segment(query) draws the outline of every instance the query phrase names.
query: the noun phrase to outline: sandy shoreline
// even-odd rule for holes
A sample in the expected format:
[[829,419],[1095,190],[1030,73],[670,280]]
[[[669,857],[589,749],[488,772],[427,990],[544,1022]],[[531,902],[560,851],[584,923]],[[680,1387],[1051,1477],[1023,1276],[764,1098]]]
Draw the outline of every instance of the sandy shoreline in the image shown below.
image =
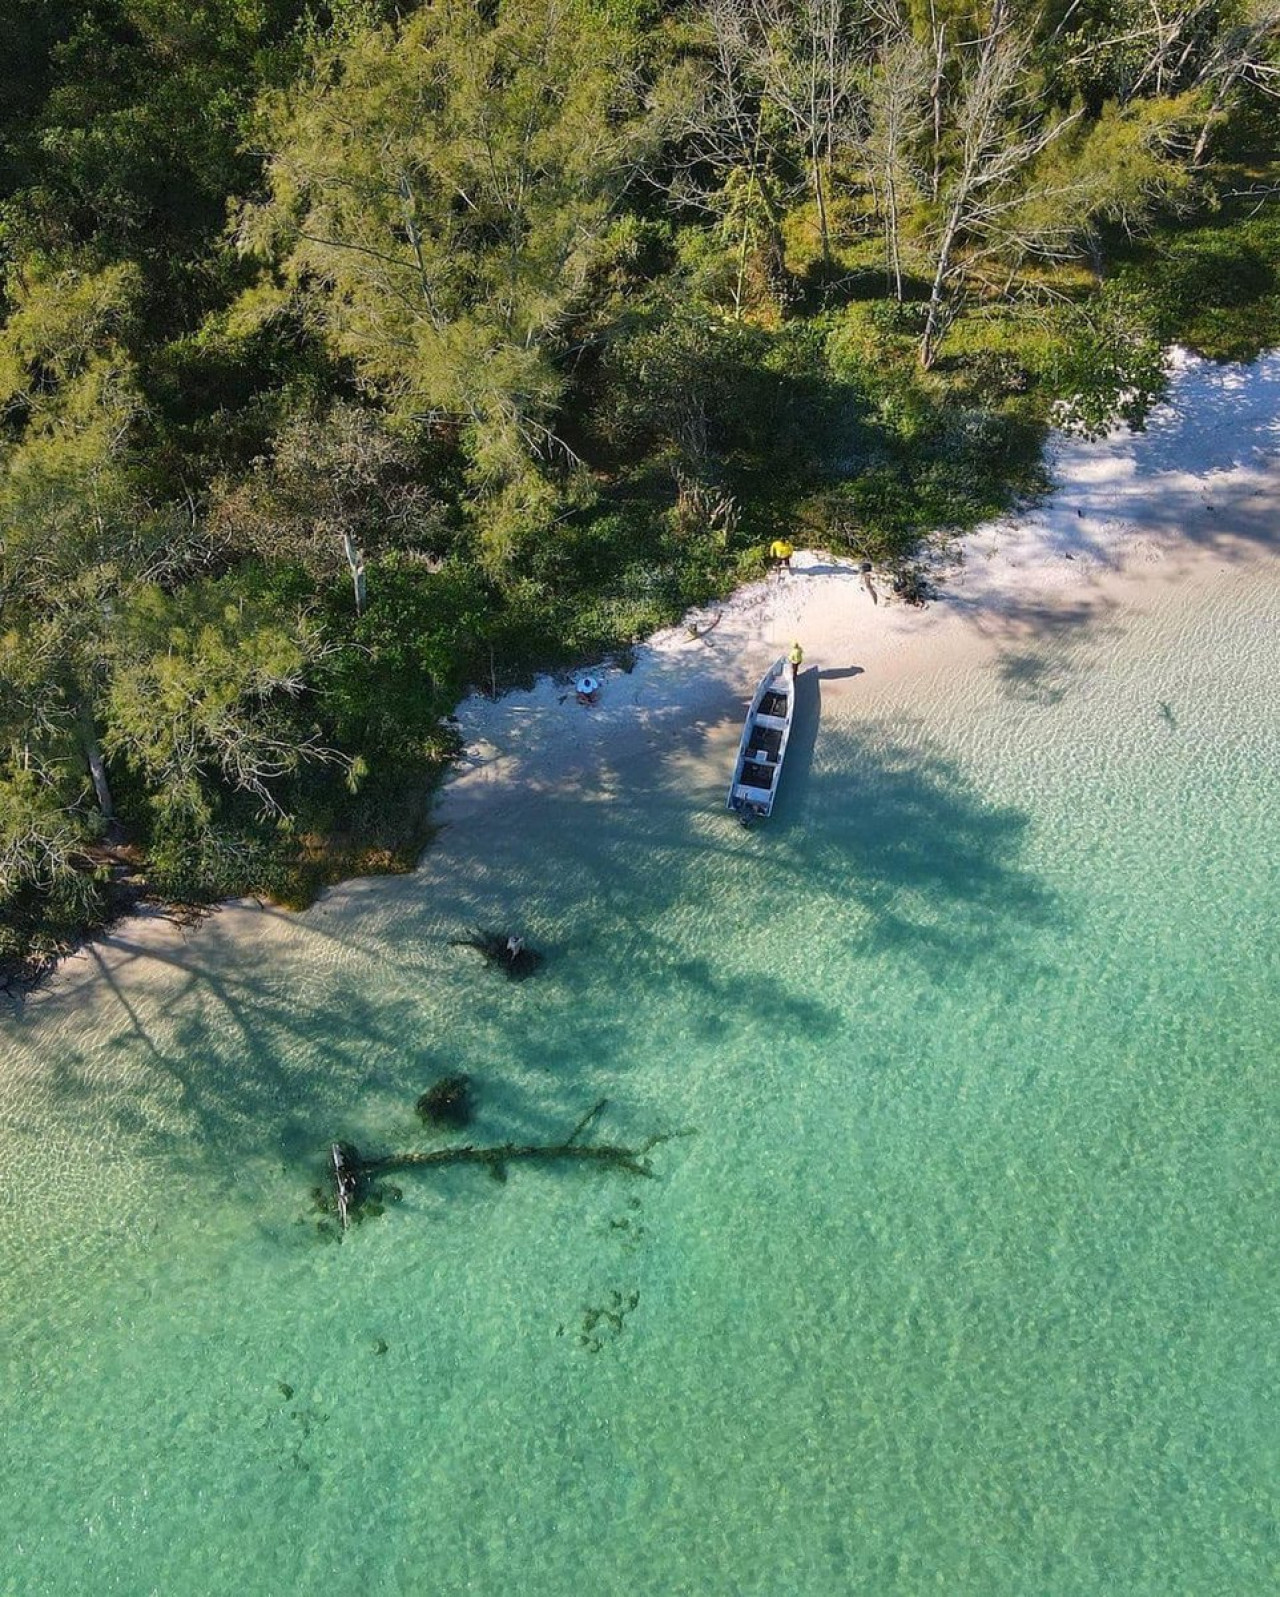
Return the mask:
[[1245,368],[1222,367],[1176,352],[1170,397],[1143,434],[1119,433],[1096,443],[1055,438],[1048,463],[1056,488],[1043,505],[984,526],[957,543],[953,559],[938,564],[939,597],[924,609],[901,603],[877,580],[878,603],[863,589],[856,563],[807,550],[797,551],[792,571],[740,590],[724,603],[694,613],[640,647],[632,673],[604,670],[600,703],[586,710],[575,702],[569,682],[551,678],[495,702],[475,696],[459,708],[466,755],[445,789],[437,815],[445,824],[464,824],[476,809],[553,786],[586,784],[607,750],[611,763],[659,742],[664,727],[694,718],[725,717],[736,737],[736,720],[764,666],[800,640],[808,667],[822,673],[824,695],[843,699],[891,676],[916,675],[923,682],[962,657],[998,659],[1038,637],[1086,627],[1104,615],[1142,605],[1168,583],[1212,580],[1213,572],[1250,560],[1273,560],[1280,545],[1280,353]]
[[[638,648],[633,671],[604,670],[600,703],[586,709],[575,701],[570,682],[550,677],[496,702],[473,696],[458,711],[465,753],[436,806],[442,833],[423,866],[437,876],[513,810],[616,784],[630,760],[659,755],[695,727],[703,757],[723,759],[735,742],[743,706],[764,666],[798,639],[832,699],[868,693],[887,681],[918,680],[922,692],[958,662],[1007,664],[1037,641],[1137,612],[1169,585],[1206,582],[1244,562],[1274,562],[1280,546],[1280,356],[1278,351],[1245,368],[1221,367],[1176,353],[1170,395],[1142,435],[1124,432],[1094,443],[1055,438],[1048,463],[1056,488],[1043,505],[976,530],[937,571],[942,595],[923,610],[902,604],[878,581],[879,603],[863,589],[856,564],[799,550],[791,572],[742,589],[722,604],[693,614]],[[66,962],[43,996],[65,995],[100,977],[137,979],[155,959],[171,969],[239,957],[258,961],[281,939],[292,942],[319,916],[358,916],[370,893],[396,893],[403,878],[372,878],[340,885],[300,917],[242,900],[195,930],[180,928],[158,914],[135,917]]]

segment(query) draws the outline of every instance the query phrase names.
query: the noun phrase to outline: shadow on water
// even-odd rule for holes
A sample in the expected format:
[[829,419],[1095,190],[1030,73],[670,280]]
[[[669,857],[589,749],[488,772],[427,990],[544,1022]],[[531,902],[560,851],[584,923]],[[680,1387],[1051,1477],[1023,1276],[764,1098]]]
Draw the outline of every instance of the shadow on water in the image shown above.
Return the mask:
[[1030,651],[1010,650],[1001,655],[997,662],[997,673],[1001,685],[1009,696],[1047,707],[1060,703],[1067,695],[1066,675],[1061,660],[1054,656]]
[[[430,854],[418,875],[377,884],[375,924],[359,912],[289,919],[297,943],[279,970],[250,945],[234,949],[216,917],[185,945],[158,949],[115,937],[127,959],[99,964],[119,1010],[115,1045],[127,1066],[104,1085],[100,1061],[71,1047],[50,1058],[41,1093],[78,1125],[89,1102],[107,1136],[232,1185],[240,1156],[297,1166],[302,1188],[333,1136],[419,1141],[411,1103],[433,1078],[454,1068],[485,1071],[481,1137],[547,1140],[561,1135],[596,1098],[609,1091],[614,1137],[667,1128],[628,1118],[627,1074],[671,1042],[661,1034],[666,999],[676,996],[699,1036],[732,1052],[766,1027],[794,1036],[832,1038],[845,1023],[838,1003],[780,972],[763,986],[734,950],[742,915],[816,916],[823,938],[855,959],[888,952],[930,979],[980,967],[983,981],[1026,979],[1025,934],[1054,916],[1053,897],[1021,861],[1027,814],[990,803],[915,728],[860,725],[819,732],[822,693],[817,671],[803,672],[778,824],[745,833],[724,810],[719,768],[710,782],[705,753],[712,734],[724,746],[723,720],[671,722],[661,755],[615,762],[604,753],[592,782],[613,800],[559,795],[519,828],[472,833]],[[517,988],[447,941],[474,925],[506,925],[525,893],[559,915],[557,932],[521,927],[548,954],[547,970]],[[162,1006],[136,999],[127,955],[172,967]]]
[[975,626],[980,634],[998,641],[996,668],[1000,686],[1008,697],[1049,708],[1062,702],[1087,678],[1103,650],[1115,643],[1123,625],[1116,601],[1096,592],[1083,599],[1023,602],[1011,597],[989,614],[984,597],[955,596],[951,602],[955,612]]
[[805,797],[809,789],[814,756],[821,720],[821,679],[824,674],[814,668],[799,672],[796,682],[795,707],[784,767],[780,780],[775,808],[768,825],[769,832],[784,832],[796,825],[803,813]]
[[984,981],[1019,982],[1038,972],[1026,951],[1028,932],[1054,923],[1063,913],[1053,893],[1020,863],[1029,820],[1026,811],[985,801],[955,766],[925,742],[905,741],[909,728],[858,728],[842,734],[835,758],[828,757],[813,784],[811,811],[843,817],[843,825],[822,827],[808,845],[808,871],[832,907],[832,930],[868,953],[888,952],[914,963],[923,976],[948,981],[960,970],[981,968]]

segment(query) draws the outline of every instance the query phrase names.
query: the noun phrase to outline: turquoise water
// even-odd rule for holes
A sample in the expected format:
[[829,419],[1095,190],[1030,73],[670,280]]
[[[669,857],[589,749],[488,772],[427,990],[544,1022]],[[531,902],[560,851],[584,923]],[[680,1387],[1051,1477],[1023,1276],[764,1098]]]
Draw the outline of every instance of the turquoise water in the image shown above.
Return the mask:
[[[1277,911],[1280,907],[1280,576],[1256,565],[982,666],[960,665],[932,685],[807,680],[802,729],[773,826],[743,833],[719,810],[732,722],[694,728],[672,754],[607,774],[629,797],[563,796],[457,828],[411,880],[354,885],[298,920],[275,918],[251,941],[223,916],[171,953],[61,985],[5,1024],[0,1092],[1,1591],[19,1593],[522,1593],[1258,1593],[1280,1586],[1280,1285]],[[555,1137],[606,1096],[599,1137],[636,1143],[659,1131],[651,1181],[570,1167],[402,1174],[403,1200],[338,1244],[321,1241],[307,1203],[332,1135],[377,1149],[422,1143],[412,1100],[444,1068],[469,1069],[481,1095],[476,1140]],[[517,915],[551,957],[539,979],[511,987],[445,944],[466,925]]]

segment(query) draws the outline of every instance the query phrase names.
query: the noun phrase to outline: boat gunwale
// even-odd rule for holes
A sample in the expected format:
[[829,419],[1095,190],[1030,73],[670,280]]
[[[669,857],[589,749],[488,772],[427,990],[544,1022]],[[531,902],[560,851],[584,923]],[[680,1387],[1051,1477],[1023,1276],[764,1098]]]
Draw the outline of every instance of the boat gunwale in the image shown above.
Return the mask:
[[[767,670],[756,687],[746,715],[736,755],[726,808],[745,819],[751,816],[767,817],[771,814],[788,745],[795,708],[795,681],[787,679],[787,657],[780,657]],[[757,727],[771,731],[782,731],[776,760],[766,764],[773,774],[771,785],[766,789],[744,781],[743,777],[748,763],[758,766],[765,762],[751,761],[749,755],[751,734]],[[784,692],[788,709],[785,717],[761,714],[760,707],[770,689]]]

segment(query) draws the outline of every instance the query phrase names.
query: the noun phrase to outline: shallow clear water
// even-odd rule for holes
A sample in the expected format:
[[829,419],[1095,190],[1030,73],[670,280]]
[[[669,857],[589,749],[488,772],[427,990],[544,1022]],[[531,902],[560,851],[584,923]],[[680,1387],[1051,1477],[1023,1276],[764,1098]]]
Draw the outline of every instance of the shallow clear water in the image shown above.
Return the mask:
[[[228,917],[211,921],[174,962],[54,991],[4,1026],[0,1078],[1,1590],[22,1593],[402,1592],[703,1594],[1261,1592],[1280,1584],[1278,1107],[1280,843],[1280,581],[1255,565],[1084,631],[924,684],[859,682],[842,700],[812,675],[784,796],[770,828],[744,834],[719,811],[732,724],[644,766],[632,796],[531,802],[522,824],[459,831],[409,880],[356,885],[269,937],[234,945]],[[683,1133],[653,1149],[653,1181],[576,1168],[513,1168],[504,1186],[472,1170],[402,1174],[403,1201],[338,1244],[321,1242],[307,1201],[332,1135],[378,1149],[421,1143],[413,1098],[446,1067],[472,1071],[481,1096],[477,1140],[554,1137],[605,1096],[601,1139]],[[493,979],[446,938],[516,913],[552,958],[524,987]]]

